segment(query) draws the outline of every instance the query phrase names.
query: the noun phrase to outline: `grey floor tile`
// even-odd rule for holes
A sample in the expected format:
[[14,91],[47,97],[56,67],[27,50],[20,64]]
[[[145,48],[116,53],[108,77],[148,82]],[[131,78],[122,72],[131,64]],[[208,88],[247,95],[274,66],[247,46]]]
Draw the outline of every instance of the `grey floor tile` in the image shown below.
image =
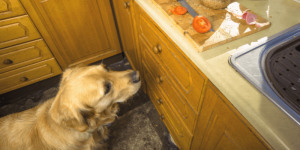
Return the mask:
[[111,150],[158,150],[162,149],[162,143],[151,122],[145,110],[144,105],[149,104],[147,103],[141,106],[140,106],[118,118],[109,128],[110,130],[110,139],[108,140],[109,148]]

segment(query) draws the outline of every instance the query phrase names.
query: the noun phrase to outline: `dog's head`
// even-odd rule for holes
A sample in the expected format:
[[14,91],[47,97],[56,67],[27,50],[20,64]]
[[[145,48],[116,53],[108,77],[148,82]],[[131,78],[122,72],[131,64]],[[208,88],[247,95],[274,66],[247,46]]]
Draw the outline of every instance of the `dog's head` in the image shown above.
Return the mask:
[[112,122],[118,110],[116,102],[123,102],[136,93],[141,85],[139,73],[138,71],[129,70],[125,71],[112,71],[106,68],[102,64],[97,66],[93,66],[79,67],[68,69],[63,73],[62,79],[60,85],[58,94],[57,94],[49,112],[52,118],[58,123],[68,127],[73,128],[81,132],[85,132],[89,129],[92,130],[106,123]]

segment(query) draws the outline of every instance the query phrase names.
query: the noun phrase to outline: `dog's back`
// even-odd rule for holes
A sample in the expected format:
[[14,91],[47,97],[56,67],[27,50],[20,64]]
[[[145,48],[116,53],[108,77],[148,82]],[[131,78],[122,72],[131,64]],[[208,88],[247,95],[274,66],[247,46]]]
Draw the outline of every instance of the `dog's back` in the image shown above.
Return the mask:
[[0,149],[6,150],[15,149],[44,149],[45,147],[43,143],[40,138],[41,134],[38,129],[38,119],[43,115],[45,115],[47,109],[47,105],[50,102],[46,103],[48,102],[45,103],[37,106],[28,110],[22,112],[16,113],[0,118]]

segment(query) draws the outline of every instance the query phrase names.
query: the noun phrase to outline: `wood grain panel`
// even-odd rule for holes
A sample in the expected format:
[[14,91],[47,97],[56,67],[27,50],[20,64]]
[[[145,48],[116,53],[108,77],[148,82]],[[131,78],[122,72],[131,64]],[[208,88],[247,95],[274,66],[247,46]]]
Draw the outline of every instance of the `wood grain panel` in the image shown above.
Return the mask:
[[120,53],[121,51],[112,14],[111,7],[109,0],[91,0],[87,1],[79,0],[51,0],[47,1],[37,0],[30,0],[31,4],[34,5],[41,16],[44,23],[50,34],[55,41],[59,50],[60,55],[66,60],[69,65],[75,65],[79,63],[84,63],[96,61],[103,57],[101,56]]
[[20,3],[19,0],[0,0],[0,20],[9,18],[22,15],[26,14],[26,12],[23,7]]
[[59,74],[62,72],[60,68],[54,58],[46,60],[24,67],[14,70],[0,74],[0,94],[28,85],[45,79]]
[[195,136],[192,143],[191,149],[217,149],[221,147],[224,149],[261,149],[259,150],[268,149],[273,149],[259,134],[244,118],[218,90],[211,82],[209,82],[206,90],[204,99],[201,111],[199,117],[195,132]]
[[4,20],[0,20],[0,49],[6,47],[25,42],[40,38],[41,37],[39,33],[30,19],[27,15],[22,16]]
[[6,25],[0,27],[0,33],[4,35],[7,35],[5,36],[1,36],[0,41],[0,43],[3,43],[11,41],[17,39],[26,38],[27,35],[28,37],[28,29],[23,25],[19,23],[15,23]]
[[116,17],[120,35],[122,43],[124,53],[125,53],[130,63],[133,68],[134,69],[138,70],[139,68],[138,60],[137,56],[137,52],[135,42],[135,36],[133,22],[133,1],[131,0],[113,0],[113,4]]
[[[48,59],[53,57],[45,42],[41,39],[18,45],[11,47],[0,49],[0,73],[2,73],[18,68],[31,64],[44,60]],[[12,63],[8,64],[4,62],[8,60]]]

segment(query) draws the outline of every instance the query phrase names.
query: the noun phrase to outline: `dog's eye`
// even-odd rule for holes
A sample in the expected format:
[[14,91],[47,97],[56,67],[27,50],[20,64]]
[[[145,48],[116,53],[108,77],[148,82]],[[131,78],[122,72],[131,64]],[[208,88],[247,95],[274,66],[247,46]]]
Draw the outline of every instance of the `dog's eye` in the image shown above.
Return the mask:
[[105,94],[109,93],[111,89],[111,83],[107,82],[105,84]]

